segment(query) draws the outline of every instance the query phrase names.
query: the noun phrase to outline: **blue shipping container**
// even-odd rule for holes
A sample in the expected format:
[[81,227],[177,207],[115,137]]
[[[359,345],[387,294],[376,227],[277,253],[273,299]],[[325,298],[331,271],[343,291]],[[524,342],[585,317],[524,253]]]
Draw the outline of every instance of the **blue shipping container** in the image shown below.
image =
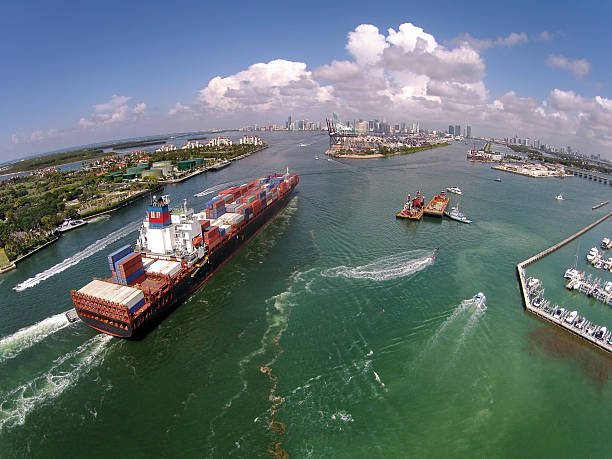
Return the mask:
[[118,260],[132,253],[132,249],[130,245],[127,245],[120,248],[108,255],[108,261],[111,266]]
[[140,309],[141,307],[145,305],[145,301],[143,297],[136,305],[135,305],[130,308],[129,309],[130,313],[133,313]]
[[219,232],[221,236],[225,235],[225,228],[223,228],[219,227]]

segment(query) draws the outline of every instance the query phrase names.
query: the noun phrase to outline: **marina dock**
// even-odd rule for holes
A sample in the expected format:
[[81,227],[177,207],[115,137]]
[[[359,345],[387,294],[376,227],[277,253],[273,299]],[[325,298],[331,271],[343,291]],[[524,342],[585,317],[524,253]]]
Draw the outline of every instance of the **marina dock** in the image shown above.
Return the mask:
[[525,269],[527,266],[541,259],[559,249],[574,240],[612,216],[612,211],[581,230],[549,248],[523,261],[517,265],[517,273],[519,280],[519,284],[525,308],[529,312],[536,316],[556,325],[585,340],[612,355],[612,346],[608,344],[605,340],[598,340],[593,336],[564,322],[561,318],[556,318],[547,313],[545,309],[536,307],[531,303],[531,293],[526,284]]

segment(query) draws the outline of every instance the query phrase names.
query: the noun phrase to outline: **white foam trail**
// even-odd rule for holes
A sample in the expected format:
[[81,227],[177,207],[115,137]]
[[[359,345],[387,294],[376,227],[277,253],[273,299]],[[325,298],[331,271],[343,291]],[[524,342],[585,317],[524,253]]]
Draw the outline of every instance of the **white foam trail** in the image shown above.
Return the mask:
[[21,329],[11,335],[4,337],[0,340],[0,363],[1,363],[16,356],[24,350],[41,341],[48,336],[62,329],[70,324],[64,312],[47,318],[33,325]]
[[89,223],[92,223],[104,220],[108,220],[110,217],[110,215],[109,214],[105,214],[94,218],[90,220],[89,219]]
[[434,262],[433,252],[428,252],[421,250],[416,250],[378,259],[371,263],[361,266],[353,268],[345,266],[341,266],[324,270],[321,274],[326,277],[337,277],[342,276],[347,278],[360,279],[366,279],[380,281],[395,279],[412,275],[430,265]]
[[76,384],[79,378],[104,361],[104,352],[112,339],[111,335],[99,334],[86,342],[73,351],[56,360],[49,370],[30,381],[0,396],[0,430],[24,424],[27,416],[31,411],[45,404],[61,395],[66,389]]
[[383,387],[385,387],[385,385],[381,380],[381,379],[377,373],[376,371],[373,371],[376,381]]
[[225,188],[229,183],[224,183],[222,184],[216,185],[206,189],[194,195],[196,197],[203,197],[207,195],[212,194]]
[[129,224],[124,227],[109,234],[103,238],[98,240],[90,245],[85,249],[73,255],[59,263],[36,275],[16,285],[13,290],[20,292],[28,288],[34,287],[44,280],[62,272],[103,249],[109,245],[135,231],[139,228],[141,221],[139,220]]

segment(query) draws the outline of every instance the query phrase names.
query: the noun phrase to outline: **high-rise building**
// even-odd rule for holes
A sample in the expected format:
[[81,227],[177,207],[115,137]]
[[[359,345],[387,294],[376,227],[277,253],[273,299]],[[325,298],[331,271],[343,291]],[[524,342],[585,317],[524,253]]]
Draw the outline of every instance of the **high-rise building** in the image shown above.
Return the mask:
[[466,127],[466,138],[471,138],[471,127],[472,126],[468,125]]
[[454,127],[453,125],[449,125],[448,132],[448,134],[453,135],[455,135]]
[[461,129],[460,125],[455,125],[454,130],[454,135],[456,136],[460,136],[461,134]]
[[291,116],[288,116],[288,118],[286,123],[286,127],[289,131],[292,127],[292,121]]

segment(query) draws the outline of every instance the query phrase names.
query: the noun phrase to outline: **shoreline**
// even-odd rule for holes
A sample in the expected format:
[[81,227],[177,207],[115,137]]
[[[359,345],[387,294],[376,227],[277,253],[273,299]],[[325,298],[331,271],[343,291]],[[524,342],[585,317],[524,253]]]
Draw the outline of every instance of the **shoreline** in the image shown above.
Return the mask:
[[411,151],[398,151],[393,153],[387,154],[376,153],[372,154],[348,154],[334,153],[331,148],[325,151],[325,154],[336,158],[349,159],[369,159],[389,157],[393,156],[410,154],[442,147],[449,146],[451,143],[445,143],[443,144],[435,144],[419,147],[414,147],[418,149]]
[[573,174],[564,173],[560,175],[559,173],[553,174],[542,175],[538,175],[531,173],[524,172],[516,170],[512,170],[508,169],[501,165],[497,165],[495,166],[491,166],[491,169],[497,170],[518,175],[534,178],[564,178],[573,177]]

